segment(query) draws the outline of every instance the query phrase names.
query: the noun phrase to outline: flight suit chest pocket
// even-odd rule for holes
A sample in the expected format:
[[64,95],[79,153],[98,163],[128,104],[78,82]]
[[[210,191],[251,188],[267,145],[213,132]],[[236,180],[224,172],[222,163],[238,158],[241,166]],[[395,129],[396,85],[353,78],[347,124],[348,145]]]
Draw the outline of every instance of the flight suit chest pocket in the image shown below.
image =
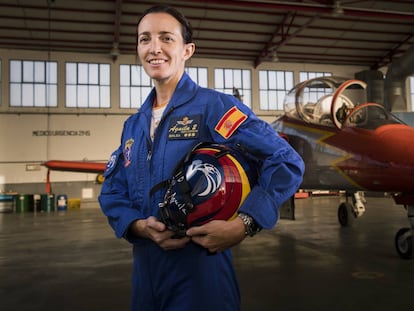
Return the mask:
[[199,133],[201,125],[201,115],[185,115],[181,116],[172,117],[170,120],[168,132],[168,140],[172,140],[195,139],[199,137]]

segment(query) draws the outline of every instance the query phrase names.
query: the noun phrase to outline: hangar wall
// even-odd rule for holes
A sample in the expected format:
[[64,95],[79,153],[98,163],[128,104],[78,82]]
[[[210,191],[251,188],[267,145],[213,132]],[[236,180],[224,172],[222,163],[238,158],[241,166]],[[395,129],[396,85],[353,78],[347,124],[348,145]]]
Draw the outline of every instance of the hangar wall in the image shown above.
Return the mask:
[[[0,114],[0,143],[2,147],[0,153],[0,167],[2,183],[14,183],[43,181],[46,175],[43,167],[39,170],[38,164],[44,161],[53,159],[66,160],[76,160],[105,161],[118,143],[125,117],[116,115],[111,116],[97,115],[55,115],[33,114]],[[85,180],[80,174],[66,173],[56,174],[55,181],[68,181]]]
[[[0,50],[1,74],[0,133],[0,191],[15,191],[21,193],[43,192],[45,188],[47,169],[39,164],[48,160],[84,160],[105,162],[111,153],[118,145],[123,123],[126,118],[136,110],[119,109],[119,64],[137,64],[136,56],[121,56],[114,60],[105,55],[84,54],[15,50]],[[18,107],[12,108],[8,107],[9,95],[8,79],[9,73],[9,59],[52,60],[58,62],[58,108],[36,108]],[[66,61],[105,63],[111,63],[111,109],[94,109],[64,108],[65,90],[64,65]],[[208,68],[209,87],[213,87],[214,67],[250,69],[252,73],[252,109],[258,116],[269,122],[282,112],[278,111],[260,111],[258,104],[258,71],[262,69],[294,71],[296,84],[299,80],[299,71],[330,72],[334,75],[353,77],[355,73],[368,69],[363,67],[349,66],[329,66],[313,64],[263,63],[256,69],[250,62],[193,58],[187,65]],[[50,177],[54,193],[65,193],[72,197],[82,198],[86,191],[89,197],[91,188],[95,200],[100,188],[95,181],[96,175],[92,174],[52,171]]]
[[[63,160],[82,160],[106,162],[109,156],[119,143],[122,126],[125,116],[115,115],[107,116],[103,115],[47,114],[0,114],[0,143],[1,147],[0,152],[0,191],[11,191],[21,193],[44,193],[46,189],[46,183],[47,169],[40,164],[45,161],[54,159]],[[94,199],[99,190],[96,184],[96,174],[50,171],[50,177],[53,192],[67,194],[72,197],[81,198],[83,189],[94,189]]]

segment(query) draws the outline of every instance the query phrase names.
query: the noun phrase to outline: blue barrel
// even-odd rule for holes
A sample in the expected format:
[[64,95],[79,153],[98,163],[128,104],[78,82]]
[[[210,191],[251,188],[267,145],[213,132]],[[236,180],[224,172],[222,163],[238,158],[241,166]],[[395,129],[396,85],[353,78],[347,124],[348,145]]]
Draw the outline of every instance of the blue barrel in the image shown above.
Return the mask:
[[42,194],[41,197],[41,211],[44,212],[50,212],[54,211],[55,205],[55,198],[54,194]]
[[56,199],[57,209],[59,211],[63,211],[67,210],[68,206],[68,200],[67,195],[61,194],[59,195],[58,195]]
[[4,213],[13,212],[13,208],[15,203],[15,196],[13,195],[0,194],[0,213]]

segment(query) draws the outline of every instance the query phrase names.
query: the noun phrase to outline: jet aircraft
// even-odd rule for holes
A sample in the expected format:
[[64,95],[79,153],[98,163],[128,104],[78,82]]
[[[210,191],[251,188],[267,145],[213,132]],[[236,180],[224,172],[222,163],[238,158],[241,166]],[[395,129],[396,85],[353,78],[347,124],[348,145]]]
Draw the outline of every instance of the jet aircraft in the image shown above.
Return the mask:
[[367,85],[363,81],[330,76],[312,79],[298,84],[286,95],[284,105],[285,113],[272,123],[273,128],[290,143],[303,158],[306,166],[302,189],[345,191],[347,200],[340,204],[338,210],[338,220],[342,226],[349,226],[355,218],[362,216],[365,210],[365,191],[386,192],[391,194],[397,204],[402,204],[407,211],[410,228],[400,228],[395,237],[395,244],[397,252],[401,258],[408,259],[413,257],[414,229],[414,129],[406,124],[377,103],[367,102],[366,89]]

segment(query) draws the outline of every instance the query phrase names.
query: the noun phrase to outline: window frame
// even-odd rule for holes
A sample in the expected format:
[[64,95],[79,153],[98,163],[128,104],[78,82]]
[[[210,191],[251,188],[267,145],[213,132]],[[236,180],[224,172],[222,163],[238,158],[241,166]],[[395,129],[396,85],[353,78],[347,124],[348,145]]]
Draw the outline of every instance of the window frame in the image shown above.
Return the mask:
[[[80,108],[95,109],[107,109],[111,108],[111,100],[110,96],[111,92],[111,65],[107,63],[79,62],[65,61],[65,103],[64,107],[68,109],[76,109]],[[71,76],[71,71],[68,66],[72,66],[76,66],[76,70],[75,77]],[[98,99],[94,99],[94,95],[97,95]],[[96,72],[92,69],[96,67]],[[74,104],[70,104],[73,100]]]
[[[320,77],[332,76],[332,72],[326,72],[308,71],[299,71],[299,83],[315,78]],[[306,78],[305,76],[306,74]]]
[[[152,80],[146,73],[142,65],[136,64],[119,64],[119,109],[139,109],[151,91],[154,85]],[[138,75],[133,75],[134,69],[135,67]],[[124,70],[128,70],[128,77],[126,77]],[[134,101],[134,96],[139,97]],[[134,106],[133,102],[137,102]]]
[[[231,68],[215,67],[214,70],[214,89],[221,92],[228,94],[233,95],[233,87],[237,88],[239,92],[242,97],[242,102],[252,110],[252,73],[251,69],[235,68]],[[240,72],[239,77],[235,76],[235,72]],[[232,85],[227,84],[230,79],[232,81],[228,83]]]
[[9,59],[9,108],[54,108],[58,107],[58,94],[59,90],[58,85],[58,61],[23,59]]
[[205,67],[190,66],[185,68],[186,73],[190,76],[193,81],[202,87],[208,88],[208,69],[209,68]]
[[[287,70],[258,70],[259,95],[259,111],[284,111],[284,101],[285,95],[295,86],[294,79],[294,72]],[[276,85],[273,89],[270,84],[273,79],[276,83]],[[270,107],[269,103],[273,100],[275,103],[275,107]],[[283,83],[280,79],[280,75],[283,75]],[[263,81],[264,77],[263,75],[266,75],[266,81]],[[270,75],[275,75],[274,80]],[[291,81],[287,81],[289,75]]]

